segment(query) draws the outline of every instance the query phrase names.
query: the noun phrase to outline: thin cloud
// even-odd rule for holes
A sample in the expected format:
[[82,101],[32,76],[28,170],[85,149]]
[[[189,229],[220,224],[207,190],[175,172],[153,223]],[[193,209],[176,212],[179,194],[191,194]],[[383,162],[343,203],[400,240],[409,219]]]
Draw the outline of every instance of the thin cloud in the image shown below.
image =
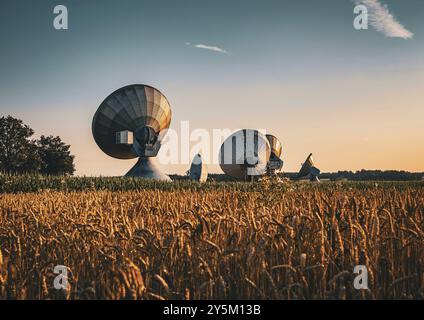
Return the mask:
[[[202,49],[211,51],[224,54],[229,54],[228,51],[225,50],[221,48],[216,46],[212,46],[203,44],[197,44],[192,47],[194,47],[200,49]],[[189,42],[186,43],[187,46],[191,46],[191,43]]]
[[378,31],[382,33],[388,37],[396,37],[406,39],[411,39],[414,34],[410,31],[405,28],[390,12],[387,5],[383,4],[378,0],[352,0],[357,5],[364,5],[368,8],[369,20],[370,24]]

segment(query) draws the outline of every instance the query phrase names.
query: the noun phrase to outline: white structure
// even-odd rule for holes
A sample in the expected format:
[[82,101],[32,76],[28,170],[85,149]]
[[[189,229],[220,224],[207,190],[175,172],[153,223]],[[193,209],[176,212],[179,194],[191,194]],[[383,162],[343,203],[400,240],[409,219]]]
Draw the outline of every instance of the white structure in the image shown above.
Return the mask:
[[171,179],[160,171],[154,160],[161,146],[161,142],[166,133],[171,121],[171,109],[169,103],[164,95],[159,90],[146,85],[136,84],[124,87],[117,90],[108,96],[100,105],[93,118],[92,129],[93,136],[97,144],[103,152],[112,157],[119,159],[129,159],[140,158],[136,164],[125,176],[139,177],[147,179],[170,181]]
[[306,159],[301,168],[296,178],[297,179],[308,179],[312,182],[320,182],[319,177],[320,171],[319,169],[315,167],[312,155],[312,152]]
[[270,159],[271,149],[270,145],[266,136],[256,130],[250,129],[244,129],[236,132],[231,135],[225,140],[220,149],[219,158],[220,168],[228,175],[237,179],[247,181],[266,174],[267,169],[267,165]]
[[206,164],[203,162],[200,154],[197,154],[193,159],[189,172],[189,179],[192,180],[200,182],[206,182],[208,177],[208,173]]

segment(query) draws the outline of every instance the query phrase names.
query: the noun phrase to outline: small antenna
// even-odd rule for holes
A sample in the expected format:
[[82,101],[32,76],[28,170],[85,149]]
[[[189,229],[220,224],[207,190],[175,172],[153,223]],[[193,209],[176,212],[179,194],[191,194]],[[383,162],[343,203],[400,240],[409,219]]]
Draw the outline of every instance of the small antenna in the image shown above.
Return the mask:
[[208,173],[206,164],[204,163],[200,154],[198,154],[194,156],[190,169],[188,172],[189,179],[192,180],[200,182],[206,182],[208,177]]
[[316,167],[315,166],[312,153],[310,153],[308,157],[306,159],[296,177],[296,179],[308,179],[313,182],[320,182],[319,177],[320,171],[321,170]]
[[267,174],[271,176],[275,176],[277,172],[281,170],[283,166],[284,162],[281,158],[282,150],[282,145],[278,138],[277,139],[274,135],[268,134],[266,136],[269,142],[271,150],[270,158],[267,165]]

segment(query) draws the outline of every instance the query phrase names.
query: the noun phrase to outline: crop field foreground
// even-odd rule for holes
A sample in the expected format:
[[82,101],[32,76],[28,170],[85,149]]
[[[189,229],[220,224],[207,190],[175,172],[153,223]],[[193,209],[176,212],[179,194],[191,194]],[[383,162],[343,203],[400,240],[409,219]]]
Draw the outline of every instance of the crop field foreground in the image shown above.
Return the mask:
[[[213,187],[162,190],[150,189],[119,191],[102,190],[68,191],[45,190],[35,193],[0,193],[0,299],[424,299],[424,189],[422,184],[399,184],[363,187],[353,184],[346,186],[331,184],[277,187],[265,182],[253,191]],[[354,267],[362,264],[368,269],[368,289],[354,289]],[[55,289],[54,282],[57,275],[54,271],[56,265],[66,266],[68,271],[68,286],[62,290]]]

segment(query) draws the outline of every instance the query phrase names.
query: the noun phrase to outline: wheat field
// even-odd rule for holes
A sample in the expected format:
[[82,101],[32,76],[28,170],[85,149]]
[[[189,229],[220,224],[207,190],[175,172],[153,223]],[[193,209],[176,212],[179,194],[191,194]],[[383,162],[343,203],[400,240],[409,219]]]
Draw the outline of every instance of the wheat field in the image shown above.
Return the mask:
[[[337,185],[280,187],[264,182],[256,191],[217,189],[205,189],[110,191],[89,190],[85,191],[58,191],[46,190],[34,193],[0,194],[0,299],[424,299],[424,188],[420,185],[354,187]],[[366,265],[368,272],[368,290],[356,290],[352,284],[355,276],[353,272],[355,265]],[[55,265],[65,265],[68,271],[68,287],[63,290],[54,289]]]

